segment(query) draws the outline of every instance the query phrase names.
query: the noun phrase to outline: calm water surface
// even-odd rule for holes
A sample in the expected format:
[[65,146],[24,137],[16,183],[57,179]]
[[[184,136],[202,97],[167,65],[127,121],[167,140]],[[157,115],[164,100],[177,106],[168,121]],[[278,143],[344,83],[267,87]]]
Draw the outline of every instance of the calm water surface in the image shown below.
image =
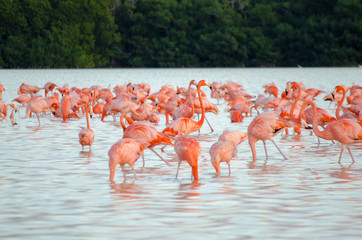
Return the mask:
[[[274,139],[290,160],[284,160],[269,141],[268,146],[269,160],[265,161],[262,142],[257,142],[258,160],[252,163],[252,155],[247,141],[238,146],[238,156],[231,161],[232,175],[228,176],[227,165],[221,164],[221,177],[215,177],[215,171],[210,162],[209,149],[225,128],[245,132],[252,118],[245,118],[243,123],[230,123],[225,102],[219,102],[220,115],[206,114],[215,130],[212,134],[206,124],[199,133],[190,134],[199,140],[202,150],[199,160],[199,182],[190,181],[190,169],[187,163],[181,164],[179,179],[175,180],[177,161],[173,148],[168,146],[162,156],[172,164],[168,166],[149,150],[145,151],[146,167],[142,168],[142,161],[136,162],[137,181],[133,178],[132,173],[127,166],[128,179],[124,181],[121,170],[117,170],[115,184],[109,183],[108,157],[107,153],[112,144],[122,137],[122,128],[110,117],[101,122],[99,117],[92,118],[90,123],[96,138],[91,152],[82,152],[78,140],[79,127],[86,125],[84,118],[63,123],[58,119],[43,115],[40,128],[35,118],[23,120],[17,117],[18,125],[13,127],[8,119],[0,123],[0,142],[1,146],[0,175],[0,239],[210,239],[360,239],[362,231],[362,144],[355,144],[351,148],[357,163],[352,164],[350,157],[346,152],[340,165],[337,160],[341,145],[322,140],[318,148],[316,137],[306,130],[299,136],[281,134]],[[72,87],[88,87],[95,84],[112,88],[118,84],[147,82],[151,84],[153,92],[159,90],[163,84],[186,87],[191,79],[223,82],[234,81],[242,84],[248,93],[255,95],[263,92],[262,84],[274,82],[280,89],[284,89],[287,81],[301,81],[309,88],[314,87],[330,93],[337,84],[362,84],[362,68],[236,69],[108,69],[86,70],[0,70],[0,81],[7,90],[3,93],[3,102],[8,103],[17,96],[17,90],[22,82],[42,87],[48,80],[62,86],[67,83]],[[316,102],[320,106],[327,109],[330,105],[322,100],[322,94]],[[159,132],[166,126],[162,115]],[[21,109],[21,114],[25,115],[25,109]],[[333,105],[328,110],[333,111]]]

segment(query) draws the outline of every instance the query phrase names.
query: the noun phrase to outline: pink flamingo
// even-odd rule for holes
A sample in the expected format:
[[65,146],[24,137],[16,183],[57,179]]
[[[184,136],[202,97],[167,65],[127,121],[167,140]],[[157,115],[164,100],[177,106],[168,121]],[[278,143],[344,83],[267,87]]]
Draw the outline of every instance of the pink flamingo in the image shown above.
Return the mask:
[[5,89],[3,85],[3,84],[0,83],[0,98],[1,100],[3,91],[5,91]]
[[24,117],[21,116],[19,111],[19,116],[21,119],[25,119],[29,117],[32,112],[36,114],[39,125],[40,127],[40,118],[39,114],[44,112],[49,111],[58,107],[56,103],[50,103],[47,98],[45,98],[38,96],[33,96],[28,103],[26,109],[26,113]]
[[317,108],[314,102],[310,100],[305,100],[302,106],[302,110],[308,104],[312,105],[313,109],[313,131],[317,136],[326,140],[336,140],[342,144],[341,150],[338,163],[340,162],[344,149],[347,148],[353,162],[355,162],[351,151],[349,145],[353,143],[362,143],[362,128],[356,120],[350,119],[340,119],[332,122],[327,125],[324,131],[319,130],[318,127],[317,113]]
[[30,101],[31,97],[28,95],[23,94],[12,100],[13,101],[17,102],[21,104],[23,105],[21,106],[25,106],[25,104],[26,104]]
[[124,179],[126,179],[125,164],[128,164],[133,171],[135,179],[136,177],[136,173],[134,167],[135,162],[136,162],[148,144],[149,143],[139,142],[131,138],[125,138],[120,140],[113,144],[108,152],[109,159],[110,181],[113,182],[115,174],[116,165],[120,165],[123,171]]
[[39,87],[33,86],[23,83],[22,83],[18,90],[18,95],[25,94],[30,94],[30,95],[38,93],[41,89]]
[[60,104],[63,121],[64,122],[66,122],[67,117],[69,110],[70,112],[71,106],[71,98],[69,89],[65,89],[64,92],[65,95],[63,97]]
[[186,102],[177,108],[174,112],[174,119],[181,118],[192,118],[195,112],[194,104],[192,95],[191,94],[191,87],[192,85],[196,85],[196,80],[191,80],[189,84],[188,93],[187,97]]
[[79,143],[80,143],[82,147],[82,151],[84,151],[84,146],[89,146],[89,150],[91,151],[91,147],[94,141],[95,135],[94,136],[94,132],[90,127],[89,121],[89,117],[90,107],[88,106],[87,105],[85,109],[87,126],[86,128],[82,127],[82,128],[78,135],[79,139]]
[[177,169],[176,178],[177,180],[180,165],[183,160],[187,161],[191,167],[192,169],[192,176],[197,182],[198,178],[198,157],[201,151],[201,148],[199,143],[195,138],[191,137],[186,137],[180,136],[178,137],[177,137],[174,144],[174,148],[176,153],[178,157],[178,165]]
[[284,159],[288,159],[282,152],[272,138],[279,133],[285,128],[291,127],[290,123],[280,119],[278,115],[274,110],[270,112],[264,112],[255,117],[248,127],[248,134],[249,144],[252,150],[253,160],[257,160],[255,145],[256,142],[260,140],[263,141],[266,158],[267,160],[268,158],[265,140],[269,140],[272,142],[284,158]]
[[170,126],[166,127],[162,132],[170,136],[182,135],[186,135],[193,132],[198,131],[201,127],[202,126],[205,119],[205,110],[201,96],[201,89],[200,91],[201,86],[207,86],[211,87],[211,84],[206,82],[205,80],[201,80],[198,84],[198,85],[197,89],[201,108],[202,112],[202,116],[200,120],[198,121],[197,122],[189,118],[179,118],[172,122]]
[[247,133],[244,133],[237,131],[224,130],[222,134],[223,135],[220,135],[217,142],[213,144],[209,151],[211,158],[212,165],[213,165],[215,169],[217,174],[219,175],[220,171],[220,162],[226,162],[228,165],[229,171],[229,175],[231,174],[230,163],[231,159],[236,156],[237,152],[237,146],[247,138]]
[[245,141],[248,135],[247,133],[244,133],[237,131],[224,130],[222,134],[219,136],[218,141],[227,141],[232,143],[234,147],[237,147],[241,142]]
[[[157,131],[154,125],[147,121],[142,121],[134,122],[131,118],[124,114],[122,114],[120,120],[124,132],[123,134],[123,138],[132,138],[136,140],[148,143],[146,147],[156,154],[163,161],[168,165],[170,164],[160,156],[153,148],[158,145],[173,145],[170,137],[163,133]],[[123,117],[127,120],[130,125],[126,129],[126,127],[123,121]],[[143,157],[143,168],[145,164]]]
[[45,96],[46,98],[48,93],[53,91],[56,86],[57,88],[57,85],[51,82],[47,82],[44,86]]
[[217,175],[219,175],[220,171],[220,162],[224,162],[228,163],[229,175],[231,174],[230,163],[231,159],[235,156],[236,156],[237,150],[235,146],[230,142],[226,141],[218,141],[212,145],[209,151],[209,153],[211,157],[211,162],[214,167],[216,171]]

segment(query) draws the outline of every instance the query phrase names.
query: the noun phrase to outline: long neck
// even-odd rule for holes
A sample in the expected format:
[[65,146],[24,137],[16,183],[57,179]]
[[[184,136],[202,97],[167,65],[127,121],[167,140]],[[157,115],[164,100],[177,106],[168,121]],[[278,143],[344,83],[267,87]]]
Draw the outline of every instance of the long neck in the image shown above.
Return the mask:
[[198,125],[201,127],[205,119],[205,111],[202,98],[201,95],[201,85],[198,85],[198,86],[197,90],[200,103],[201,111],[202,109],[202,114],[201,118],[198,122]]
[[87,128],[90,129],[89,116],[89,108],[90,107],[86,106],[86,116]]
[[301,109],[301,113],[304,110],[305,106],[309,104],[312,106],[313,110],[313,130],[316,135],[321,138],[327,140],[333,140],[333,139],[330,135],[328,131],[320,131],[318,127],[317,112],[317,108],[314,102],[310,100],[305,100],[303,104]]
[[92,113],[94,113],[94,109],[96,96],[95,97],[96,93],[94,89],[92,92],[93,93],[92,96],[93,94],[92,103]]
[[189,95],[187,96],[189,97],[192,111],[192,115],[194,115],[195,110],[193,98],[191,94],[191,88],[192,82],[190,82],[188,92]]
[[297,102],[300,100],[301,96],[301,89],[299,85],[297,86],[298,92],[297,96],[292,105],[290,112],[290,117],[292,121],[296,123],[300,123],[301,122],[297,120],[299,119],[295,117],[294,112]]
[[125,118],[129,124],[133,124],[134,121],[129,117],[127,115],[123,114],[122,114],[120,118],[120,122],[124,132],[126,129],[126,127],[123,121],[123,118]]
[[343,117],[341,116],[340,115],[340,111],[346,96],[346,92],[344,88],[342,88],[342,98],[338,103],[336,111],[336,117],[337,119],[341,119]]

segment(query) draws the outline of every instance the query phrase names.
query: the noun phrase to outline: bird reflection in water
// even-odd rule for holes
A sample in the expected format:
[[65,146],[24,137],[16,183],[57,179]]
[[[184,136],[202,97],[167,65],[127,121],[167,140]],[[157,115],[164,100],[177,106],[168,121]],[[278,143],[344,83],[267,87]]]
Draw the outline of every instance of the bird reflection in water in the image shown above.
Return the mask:
[[121,183],[117,184],[114,181],[110,183],[111,194],[112,194],[118,199],[126,199],[124,198],[132,199],[136,199],[141,197],[139,195],[144,193],[140,184],[136,184],[135,182],[137,181],[127,182],[125,181]]
[[179,195],[178,199],[187,199],[200,196],[200,194],[199,190],[200,186],[204,185],[204,183],[201,183],[197,181],[193,181],[193,182],[185,184],[180,184],[179,188],[178,197]]
[[79,152],[80,158],[83,158],[88,161],[84,162],[86,164],[90,164],[92,162],[91,159],[91,157],[92,159],[94,155],[93,152],[89,151],[81,151]]
[[332,183],[346,183],[346,181],[351,181],[362,180],[362,169],[355,169],[351,167],[355,164],[352,161],[352,163],[348,165],[344,165],[340,163],[339,162],[340,167],[341,168],[336,171],[334,171],[329,174],[331,177],[339,179],[339,180]]

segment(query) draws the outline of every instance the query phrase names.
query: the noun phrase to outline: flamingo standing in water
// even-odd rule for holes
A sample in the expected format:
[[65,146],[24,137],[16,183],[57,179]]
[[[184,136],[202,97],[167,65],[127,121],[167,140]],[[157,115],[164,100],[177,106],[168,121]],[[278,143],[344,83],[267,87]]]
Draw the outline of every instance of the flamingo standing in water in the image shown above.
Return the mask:
[[82,147],[82,151],[84,151],[84,146],[89,146],[89,150],[91,151],[91,147],[94,141],[95,135],[94,136],[94,131],[90,128],[89,119],[90,106],[86,106],[85,110],[86,114],[86,118],[87,126],[86,128],[82,127],[82,128],[78,135],[79,139],[79,143],[80,143]]
[[180,106],[175,110],[173,115],[174,119],[181,118],[192,118],[195,112],[194,104],[193,101],[193,97],[191,93],[191,87],[192,85],[196,85],[196,80],[191,80],[189,84],[188,93],[187,98],[185,103]]
[[68,113],[71,108],[71,98],[69,89],[66,88],[64,91],[64,95],[61,101],[61,110],[63,121],[64,122],[66,122],[67,117]]
[[40,118],[39,114],[44,112],[49,111],[58,107],[57,103],[53,103],[47,100],[49,99],[38,96],[33,96],[28,103],[26,109],[26,113],[24,117],[23,118],[20,114],[20,112],[18,112],[21,119],[25,119],[29,117],[30,113],[32,113],[32,112],[36,114],[39,125],[40,127]]
[[166,127],[163,131],[163,133],[164,133],[171,136],[182,135],[186,135],[193,132],[198,131],[201,127],[202,126],[205,119],[205,109],[203,103],[203,101],[201,95],[201,86],[209,86],[211,89],[211,84],[205,81],[206,80],[202,80],[198,83],[197,90],[198,94],[201,108],[202,112],[202,116],[200,120],[199,121],[195,121],[189,118],[179,118],[172,122],[170,126]]
[[231,159],[236,156],[237,152],[237,146],[247,138],[247,133],[242,133],[238,131],[236,131],[224,130],[223,134],[219,136],[218,141],[212,145],[209,151],[209,153],[211,157],[211,162],[215,169],[217,174],[219,175],[220,171],[220,162],[226,162],[228,165],[229,171],[229,175],[231,174],[230,163]]
[[125,138],[120,140],[113,144],[108,152],[109,159],[110,181],[113,182],[117,165],[120,165],[123,171],[124,179],[126,179],[125,164],[128,164],[133,171],[135,179],[136,177],[136,173],[134,167],[135,163],[142,153],[145,148],[147,147],[148,143],[142,142],[137,141],[131,138]]
[[252,150],[253,160],[257,159],[255,144],[259,140],[263,141],[266,158],[267,160],[268,158],[265,140],[269,140],[273,143],[284,158],[284,159],[288,159],[282,152],[272,138],[279,133],[284,129],[292,126],[290,123],[280,119],[279,115],[274,111],[269,112],[264,112],[255,117],[248,127],[248,134],[249,144]]
[[[131,118],[124,114],[122,114],[120,120],[124,132],[123,134],[123,138],[131,138],[140,141],[148,143],[146,147],[156,154],[163,161],[168,165],[170,164],[160,156],[157,152],[152,148],[158,145],[173,145],[171,138],[167,135],[163,133],[157,131],[156,127],[148,121],[142,121],[134,122]],[[130,125],[126,129],[126,127],[123,121],[123,117],[127,120]],[[145,166],[145,162],[143,157],[143,167]]]
[[48,93],[53,91],[56,86],[57,88],[57,85],[51,82],[48,82],[44,85],[45,97],[47,97]]
[[195,138],[191,137],[186,137],[180,136],[178,137],[177,137],[174,143],[174,148],[176,153],[178,157],[178,165],[177,169],[176,178],[177,180],[180,165],[183,160],[187,161],[191,167],[192,169],[192,176],[194,180],[198,180],[198,157],[201,151],[201,148],[199,143]]
[[302,106],[302,111],[309,103],[313,109],[313,131],[317,136],[326,140],[336,140],[342,144],[341,150],[338,163],[340,162],[344,149],[347,148],[353,162],[355,162],[352,153],[350,149],[350,144],[355,143],[362,143],[362,128],[356,120],[352,119],[339,119],[328,124],[324,130],[325,131],[318,130],[318,122],[316,112],[317,112],[317,108],[314,102],[310,100],[305,100]]

